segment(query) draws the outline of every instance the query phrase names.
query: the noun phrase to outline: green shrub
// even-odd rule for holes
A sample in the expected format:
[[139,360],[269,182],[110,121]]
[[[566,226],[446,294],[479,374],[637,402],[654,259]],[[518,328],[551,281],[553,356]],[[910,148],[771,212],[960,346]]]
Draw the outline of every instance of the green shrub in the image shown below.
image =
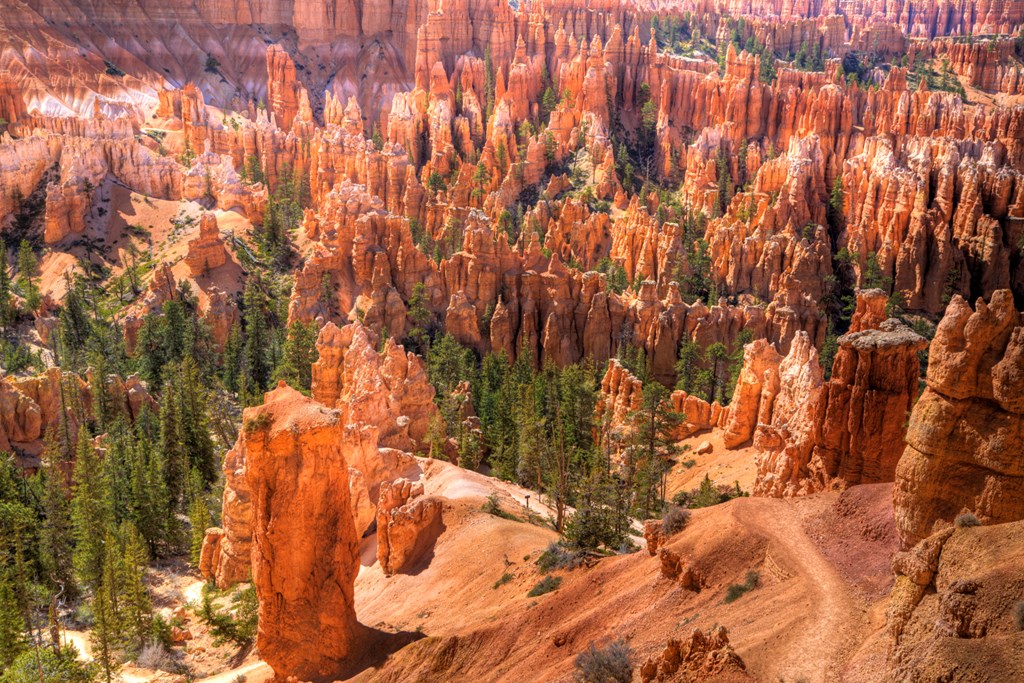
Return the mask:
[[663,535],[667,537],[671,536],[683,530],[689,522],[690,515],[689,511],[680,507],[673,506],[666,511],[662,518],[661,530]]
[[586,557],[585,553],[573,551],[569,549],[557,542],[553,542],[549,546],[538,558],[537,563],[539,570],[544,574],[556,569],[573,569],[582,565]]
[[512,574],[506,572],[497,580],[493,586],[496,591],[499,587],[508,583],[514,578]]
[[576,680],[582,683],[628,683],[632,680],[633,668],[630,660],[631,651],[628,645],[622,640],[617,640],[602,648],[597,648],[592,641],[587,649],[575,658]]
[[553,591],[558,589],[562,581],[562,577],[552,576],[545,577],[532,588],[527,595],[529,597],[536,597]]
[[738,599],[746,593],[757,587],[759,580],[759,574],[752,570],[747,573],[746,580],[741,584],[733,584],[728,587],[725,595],[724,602],[728,604]]
[[506,519],[517,521],[519,521],[517,517],[503,510],[500,506],[500,502],[496,493],[493,493],[488,496],[486,501],[481,508],[483,512]]
[[981,526],[980,520],[972,513],[967,512],[957,516],[954,523],[956,528],[960,529]]

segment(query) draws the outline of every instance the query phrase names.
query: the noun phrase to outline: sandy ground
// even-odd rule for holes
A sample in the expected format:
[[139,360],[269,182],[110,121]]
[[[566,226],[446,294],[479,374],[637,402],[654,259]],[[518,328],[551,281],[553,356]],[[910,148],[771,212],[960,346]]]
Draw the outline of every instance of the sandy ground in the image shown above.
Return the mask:
[[[678,462],[669,473],[667,485],[667,496],[670,500],[677,492],[697,489],[707,474],[717,485],[732,485],[738,481],[742,490],[749,492],[752,488],[756,477],[755,452],[751,444],[741,448],[729,450],[723,445],[724,433],[720,430],[709,430],[689,437],[680,442],[681,446],[690,448],[677,458]],[[697,448],[705,442],[709,443],[713,450],[707,454],[696,454]],[[693,466],[687,468],[686,463],[694,460]]]

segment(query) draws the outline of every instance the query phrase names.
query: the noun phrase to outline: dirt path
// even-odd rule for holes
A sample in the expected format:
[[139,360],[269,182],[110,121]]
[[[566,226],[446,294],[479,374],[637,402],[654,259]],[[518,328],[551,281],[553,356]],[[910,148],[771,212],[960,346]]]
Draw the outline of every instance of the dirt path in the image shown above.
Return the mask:
[[[737,519],[770,540],[766,556],[766,569],[782,575],[775,577],[786,580],[785,573],[801,578],[814,606],[802,625],[787,642],[787,649],[800,654],[780,673],[786,679],[807,680],[811,683],[837,681],[840,667],[860,638],[867,624],[864,610],[852,596],[848,585],[804,530],[804,516],[789,500],[769,502],[769,511],[762,505],[755,508],[745,506],[737,510]],[[801,668],[804,662],[816,663],[816,668]],[[819,665],[823,662],[829,662],[823,670]]]
[[195,683],[234,683],[239,676],[245,676],[247,681],[255,681],[268,680],[272,673],[271,669],[265,662],[256,661],[231,670],[216,674],[206,678],[200,679]]

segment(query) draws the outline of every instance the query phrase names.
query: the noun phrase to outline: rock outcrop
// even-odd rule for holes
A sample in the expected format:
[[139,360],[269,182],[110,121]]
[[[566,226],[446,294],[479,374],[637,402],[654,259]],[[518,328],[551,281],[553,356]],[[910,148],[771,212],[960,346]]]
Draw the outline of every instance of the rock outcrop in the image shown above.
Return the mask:
[[259,625],[256,642],[262,657],[280,677],[290,676],[309,681],[332,680],[340,675],[347,660],[357,655],[358,626],[354,606],[354,584],[358,568],[358,539],[354,529],[348,481],[348,469],[342,450],[344,431],[339,412],[322,406],[283,384],[267,394],[263,405],[247,409],[244,427],[246,433],[245,478],[252,501],[252,576],[259,603]]
[[1024,656],[1016,645],[1020,639],[1020,631],[1012,611],[1024,598],[1024,588],[1020,580],[1020,567],[1024,559],[1024,521],[987,527],[945,528],[927,537],[909,551],[897,553],[893,560],[895,582],[889,601],[886,629],[890,640],[888,682],[964,679],[1016,680],[1024,676]]
[[441,500],[430,497],[423,497],[423,484],[413,484],[405,479],[398,479],[393,482],[381,484],[377,510],[377,557],[384,575],[389,576],[409,570],[430,551],[443,527]]
[[816,351],[805,334],[798,333],[788,354],[776,367],[769,366],[763,378],[754,446],[757,452],[757,476],[754,487],[755,496],[793,496],[852,485],[894,481],[909,412],[917,395],[920,367],[917,355],[927,342],[896,319],[882,321],[877,329],[863,329],[840,337],[830,379],[825,382]]
[[740,683],[753,680],[746,672],[744,663],[731,647],[726,627],[719,626],[706,633],[697,628],[693,629],[688,638],[682,640],[670,639],[661,655],[649,658],[640,668],[640,676],[642,683],[654,683],[679,681]]
[[987,303],[979,298],[974,309],[958,295],[952,299],[930,345],[926,388],[910,416],[905,449],[898,466],[894,494],[896,519],[903,545],[909,548],[930,535],[937,526],[948,526],[961,511],[971,511],[987,525],[1024,519],[1024,373],[1024,327],[1009,290],[998,290]]
[[317,340],[318,360],[313,364],[312,396],[326,406],[340,408],[346,424],[361,423],[377,427],[380,446],[414,452],[423,450],[430,422],[437,409],[433,402],[434,390],[428,380],[422,359],[407,351],[390,336],[379,353],[377,335],[359,322],[339,328],[329,321],[321,330]]
[[188,242],[188,252],[185,258],[186,262],[193,277],[201,276],[227,263],[227,252],[223,241],[220,236],[216,215],[205,211],[200,217],[198,237]]

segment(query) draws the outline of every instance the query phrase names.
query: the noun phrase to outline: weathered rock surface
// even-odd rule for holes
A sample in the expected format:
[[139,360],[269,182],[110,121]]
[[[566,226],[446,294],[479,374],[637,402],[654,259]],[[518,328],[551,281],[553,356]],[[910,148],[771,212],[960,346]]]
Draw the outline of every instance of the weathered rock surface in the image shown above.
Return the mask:
[[428,553],[432,551],[433,544],[443,528],[442,515],[443,504],[439,499],[423,496],[423,484],[413,484],[405,479],[398,479],[393,482],[381,484],[377,510],[377,557],[384,575],[389,576],[409,570]]
[[758,473],[754,488],[755,495],[791,496],[853,485],[893,481],[900,457],[907,416],[917,395],[920,369],[917,354],[927,342],[900,322],[892,319],[883,321],[877,329],[864,329],[841,336],[830,379],[825,382],[815,349],[803,333],[797,335],[788,355],[779,364],[776,377],[769,371],[768,391],[761,401],[769,400],[769,407],[758,412],[767,419],[758,422],[755,440]]
[[746,673],[744,663],[729,644],[728,631],[721,625],[706,633],[695,627],[687,638],[682,640],[670,639],[661,655],[649,658],[640,668],[641,681],[645,683],[687,681],[701,682],[708,681],[720,681],[724,683],[737,683],[754,680]]
[[974,309],[960,296],[953,297],[930,345],[926,388],[910,416],[905,450],[898,466],[894,496],[897,523],[904,546],[909,547],[931,534],[935,527],[949,525],[962,510],[972,511],[983,523],[994,524],[1024,519],[1024,384],[1024,328],[1009,291],[997,291],[988,303],[979,299]]
[[890,641],[888,680],[895,682],[952,679],[1015,680],[1024,675],[1024,656],[1019,649],[1020,631],[1014,621],[1013,609],[1024,597],[1019,568],[1024,560],[1024,523],[1019,522],[961,529],[946,528],[926,538],[909,551],[897,553],[893,562],[896,581],[890,598],[886,628]]
[[256,641],[262,657],[279,676],[294,676],[303,680],[331,680],[341,674],[346,661],[358,654],[357,627],[354,604],[354,584],[358,568],[358,540],[353,523],[347,468],[342,448],[343,426],[338,412],[318,404],[284,384],[267,394],[263,405],[246,410],[245,478],[252,501],[252,575],[259,602],[259,627]]
[[227,263],[227,252],[223,241],[220,236],[216,215],[205,211],[200,217],[199,230],[199,235],[188,243],[188,252],[186,256],[186,261],[193,277],[201,276]]
[[345,424],[363,423],[377,427],[380,446],[409,451],[423,451],[431,418],[438,411],[433,401],[434,389],[428,380],[422,359],[406,351],[390,337],[385,342],[382,350],[378,352],[377,334],[360,323],[353,323],[340,328],[329,321],[320,331],[317,342],[319,357],[312,369],[313,374],[312,393],[314,398],[325,405],[341,409]]

